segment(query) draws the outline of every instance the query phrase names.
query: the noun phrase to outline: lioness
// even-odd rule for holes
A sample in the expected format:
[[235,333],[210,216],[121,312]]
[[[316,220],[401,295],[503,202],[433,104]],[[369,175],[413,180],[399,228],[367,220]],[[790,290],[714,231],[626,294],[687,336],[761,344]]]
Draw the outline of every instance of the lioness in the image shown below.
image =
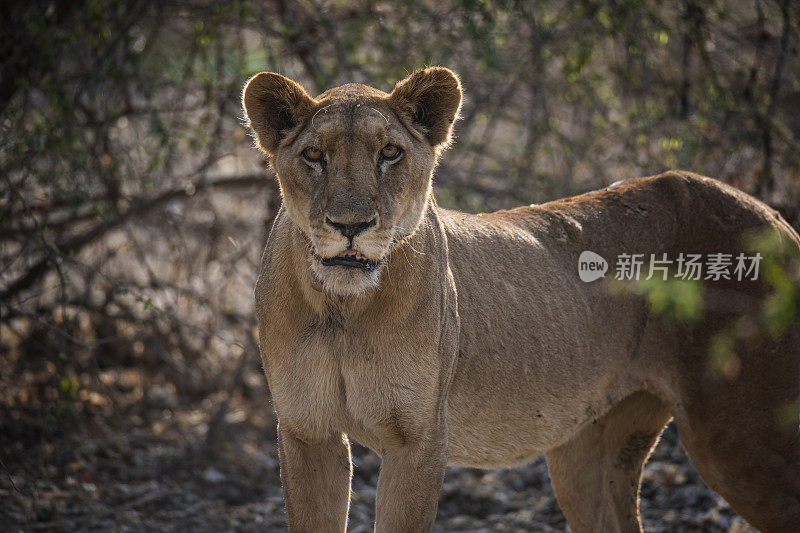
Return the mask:
[[[298,84],[276,73],[261,73],[250,79],[242,95],[247,121],[277,174],[283,201],[268,240],[255,292],[262,359],[278,418],[279,453],[288,524],[291,531],[345,531],[352,473],[349,437],[369,447],[382,457],[376,504],[376,531],[431,531],[446,465],[503,468],[524,464],[545,453],[557,499],[573,531],[639,531],[638,488],[643,464],[666,422],[673,416],[685,447],[705,481],[753,525],[765,531],[800,531],[800,439],[796,407],[800,389],[800,329],[796,321],[776,334],[763,331],[763,303],[773,288],[761,279],[704,281],[703,314],[694,321],[657,314],[640,295],[612,291],[608,278],[586,283],[578,278],[578,256],[588,249],[613,262],[620,254],[728,254],[751,253],[741,237],[764,227],[778,233],[785,249],[797,255],[800,238],[776,212],[754,198],[714,180],[682,172],[629,180],[615,187],[545,204],[477,216],[438,208],[432,194],[432,172],[443,149],[448,145],[463,96],[458,78],[446,68],[421,69],[397,84],[390,94],[357,83],[337,87],[313,98]],[[737,371],[718,375],[709,370],[709,359],[724,338]]]

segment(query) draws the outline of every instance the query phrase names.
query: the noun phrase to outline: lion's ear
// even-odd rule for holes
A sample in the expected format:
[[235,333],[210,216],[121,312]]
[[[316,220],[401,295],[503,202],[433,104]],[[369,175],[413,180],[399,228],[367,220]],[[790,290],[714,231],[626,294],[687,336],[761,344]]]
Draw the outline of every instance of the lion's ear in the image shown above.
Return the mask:
[[462,95],[460,82],[454,73],[444,67],[430,67],[417,71],[396,85],[389,97],[389,101],[397,112],[411,122],[411,125],[423,133],[434,147],[449,142],[453,124],[457,117],[461,103]]
[[301,85],[279,74],[263,72],[252,77],[245,86],[242,99],[247,123],[255,133],[258,145],[265,152],[272,153],[277,147],[286,132],[310,116],[316,104]]

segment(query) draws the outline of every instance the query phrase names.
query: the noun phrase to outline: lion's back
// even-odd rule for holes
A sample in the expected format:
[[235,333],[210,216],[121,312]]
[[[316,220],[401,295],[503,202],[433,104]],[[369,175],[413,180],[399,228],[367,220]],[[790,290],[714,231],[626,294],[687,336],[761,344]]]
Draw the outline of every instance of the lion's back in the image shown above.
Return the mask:
[[800,237],[778,212],[752,196],[714,179],[686,172],[672,171],[655,176],[629,179],[607,188],[542,204],[476,215],[446,210],[440,210],[453,249],[472,255],[467,249],[471,247],[490,248],[489,255],[515,254],[507,249],[523,243],[537,244],[552,254],[592,246],[617,249],[621,252],[644,253],[651,251],[677,252],[716,246],[720,248],[742,248],[745,244],[741,237],[771,228],[776,229],[784,238],[800,247]]

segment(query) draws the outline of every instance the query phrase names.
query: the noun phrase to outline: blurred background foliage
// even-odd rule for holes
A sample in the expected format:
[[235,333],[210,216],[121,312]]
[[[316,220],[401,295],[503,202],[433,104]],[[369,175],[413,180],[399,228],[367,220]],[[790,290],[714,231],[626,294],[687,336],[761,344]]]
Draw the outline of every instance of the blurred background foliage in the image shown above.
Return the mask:
[[[101,435],[124,455],[137,434],[147,443],[155,435],[193,451],[212,452],[226,433],[220,429],[245,421],[262,433],[274,431],[252,333],[255,325],[251,293],[267,229],[280,201],[273,179],[241,123],[240,94],[245,78],[261,70],[277,71],[299,81],[314,95],[338,83],[363,82],[389,92],[396,81],[423,65],[445,65],[460,74],[466,95],[455,143],[436,172],[435,187],[441,205],[475,212],[541,202],[606,186],[620,179],[680,168],[719,178],[769,202],[800,228],[800,4],[786,0],[723,1],[719,0],[562,0],[352,1],[8,0],[0,3],[0,378],[0,403],[8,414],[0,422],[0,457],[15,465],[17,484],[34,494],[37,479],[63,479],[82,452],[55,451],[52,439]],[[27,502],[28,513],[46,512]]]

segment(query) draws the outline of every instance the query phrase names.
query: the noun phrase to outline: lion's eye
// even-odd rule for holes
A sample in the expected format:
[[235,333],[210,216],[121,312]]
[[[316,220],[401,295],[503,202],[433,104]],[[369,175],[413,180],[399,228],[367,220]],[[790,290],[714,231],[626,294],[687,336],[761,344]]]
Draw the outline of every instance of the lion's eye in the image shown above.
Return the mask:
[[303,154],[304,158],[310,162],[320,162],[323,157],[322,151],[316,148],[312,147],[308,147],[304,149]]
[[392,144],[388,144],[381,150],[380,154],[383,159],[390,161],[396,159],[401,153],[401,149],[397,146]]

